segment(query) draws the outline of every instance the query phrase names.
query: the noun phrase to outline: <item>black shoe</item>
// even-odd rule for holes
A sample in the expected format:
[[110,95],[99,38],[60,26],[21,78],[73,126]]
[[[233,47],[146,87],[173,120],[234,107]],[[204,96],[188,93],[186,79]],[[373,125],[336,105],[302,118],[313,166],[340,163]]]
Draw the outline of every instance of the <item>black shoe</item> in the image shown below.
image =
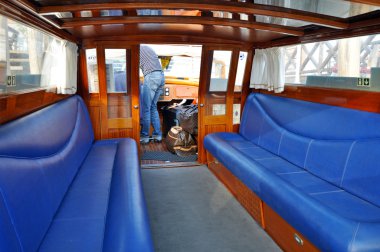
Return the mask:
[[140,140],[140,144],[145,145],[149,143],[149,138],[141,138]]
[[161,143],[162,141],[162,136],[153,136],[153,142]]

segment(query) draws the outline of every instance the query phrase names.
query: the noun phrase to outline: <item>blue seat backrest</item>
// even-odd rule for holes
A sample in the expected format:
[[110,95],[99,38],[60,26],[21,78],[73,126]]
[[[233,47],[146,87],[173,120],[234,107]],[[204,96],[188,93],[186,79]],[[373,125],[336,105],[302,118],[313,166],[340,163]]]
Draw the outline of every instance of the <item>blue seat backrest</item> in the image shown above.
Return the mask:
[[[375,204],[380,206],[380,169],[376,168],[380,162],[380,114],[366,112],[309,102],[261,94],[251,94],[248,98],[243,111],[240,129],[240,134],[252,142],[276,154],[322,178]],[[370,150],[366,151],[366,146],[370,146]]]
[[88,113],[82,99],[77,96],[74,96],[29,115],[4,125],[0,127],[0,238],[0,251],[36,251],[40,244],[68,188],[90,148],[94,139],[92,128]]

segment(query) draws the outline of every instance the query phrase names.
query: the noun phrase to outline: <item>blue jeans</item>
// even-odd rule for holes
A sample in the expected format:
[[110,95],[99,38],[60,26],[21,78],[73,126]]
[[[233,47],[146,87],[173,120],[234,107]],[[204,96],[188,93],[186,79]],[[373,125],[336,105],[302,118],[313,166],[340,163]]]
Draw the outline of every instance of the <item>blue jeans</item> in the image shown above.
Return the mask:
[[159,71],[155,71],[144,76],[144,82],[142,92],[142,122],[141,139],[144,140],[149,138],[150,125],[152,124],[153,128],[153,138],[162,137],[162,134],[160,124],[160,120],[157,108],[157,103],[160,96],[162,92],[164,84],[165,84],[165,80],[163,72]]

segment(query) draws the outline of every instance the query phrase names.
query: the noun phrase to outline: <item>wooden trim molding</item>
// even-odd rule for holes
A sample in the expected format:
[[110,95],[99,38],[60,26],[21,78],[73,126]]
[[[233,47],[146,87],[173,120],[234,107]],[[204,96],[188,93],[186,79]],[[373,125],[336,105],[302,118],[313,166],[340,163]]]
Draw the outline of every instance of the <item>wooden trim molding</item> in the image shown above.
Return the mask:
[[287,85],[283,93],[277,94],[263,90],[255,90],[255,92],[258,92],[276,96],[284,97],[319,103],[335,106],[343,107],[347,108],[360,110],[370,112],[380,113],[380,92],[375,92],[341,89],[314,87],[305,86]]

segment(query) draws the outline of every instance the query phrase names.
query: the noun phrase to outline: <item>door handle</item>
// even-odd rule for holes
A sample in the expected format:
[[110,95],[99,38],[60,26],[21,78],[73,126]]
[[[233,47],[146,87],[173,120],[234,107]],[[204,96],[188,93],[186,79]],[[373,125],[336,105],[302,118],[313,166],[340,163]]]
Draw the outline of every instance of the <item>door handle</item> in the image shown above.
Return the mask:
[[204,107],[204,104],[202,103],[198,105],[201,107]]
[[138,109],[140,107],[138,105],[134,105],[133,107],[134,109]]

